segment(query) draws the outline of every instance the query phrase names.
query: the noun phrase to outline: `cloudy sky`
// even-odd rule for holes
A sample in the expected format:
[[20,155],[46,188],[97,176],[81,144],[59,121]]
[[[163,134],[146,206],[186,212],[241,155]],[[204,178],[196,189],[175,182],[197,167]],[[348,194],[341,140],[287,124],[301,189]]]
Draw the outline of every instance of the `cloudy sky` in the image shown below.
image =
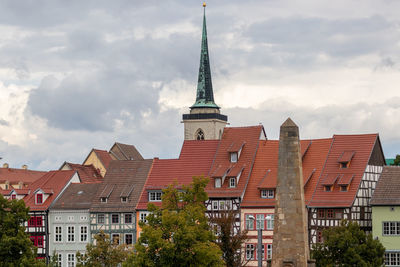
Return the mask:
[[[23,163],[34,169],[56,169],[65,161],[81,163],[93,147],[108,150],[115,141],[136,145],[145,157],[177,157],[183,140],[183,126],[180,118],[194,102],[199,63],[202,16],[202,1],[134,1],[128,0],[100,1],[0,0],[0,157],[12,167],[20,167]],[[208,35],[215,99],[229,119],[232,126],[254,125],[263,124],[269,138],[276,139],[279,133],[279,126],[289,115],[300,127],[302,138],[330,137],[334,134],[379,133],[386,157],[392,157],[400,151],[400,0],[331,1],[317,0],[297,1],[275,0],[253,0],[249,1],[215,0],[208,1],[207,12]]]

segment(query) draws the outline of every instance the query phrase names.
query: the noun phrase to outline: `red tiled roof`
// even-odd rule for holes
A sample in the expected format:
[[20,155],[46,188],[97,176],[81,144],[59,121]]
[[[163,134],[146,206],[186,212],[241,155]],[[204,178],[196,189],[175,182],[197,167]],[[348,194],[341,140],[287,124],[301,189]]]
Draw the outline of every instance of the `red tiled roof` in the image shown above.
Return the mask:
[[179,185],[189,185],[192,181],[192,177],[203,175],[207,176],[214,157],[215,152],[219,143],[219,140],[204,140],[200,141],[194,140],[186,140],[183,144],[179,159],[155,159],[150,173],[143,189],[137,208],[141,210],[146,210],[148,202],[148,190],[155,189],[162,189],[173,183],[175,181],[177,181]]
[[227,151],[230,152],[239,152],[245,144],[245,142],[238,141],[240,142],[235,142],[231,144],[231,145],[228,149]]
[[344,151],[341,155],[338,160],[338,162],[342,163],[346,163],[350,161],[353,157],[355,153],[355,151]]
[[249,180],[251,170],[255,159],[258,146],[263,127],[260,124],[259,126],[241,127],[226,127],[221,138],[220,144],[216,153],[214,162],[211,168],[211,173],[214,173],[219,166],[230,166],[230,155],[229,151],[231,150],[232,144],[245,144],[242,148],[238,161],[235,165],[242,166],[246,166],[242,172],[240,180],[235,188],[229,188],[228,182],[225,180],[220,189],[215,187],[214,183],[209,183],[206,188],[206,190],[210,197],[242,197]]
[[[338,185],[334,185],[331,192],[324,192],[322,179],[317,185],[311,199],[308,203],[308,206],[313,207],[347,207],[351,206],[356,196],[361,181],[375,145],[378,144],[379,140],[378,134],[362,134],[358,135],[334,135],[333,137],[332,146],[327,158],[321,177],[325,177],[327,174],[354,175],[347,192],[341,191]],[[348,168],[341,168],[338,159],[343,155],[345,151],[353,151],[355,153]]]
[[105,150],[93,149],[93,150],[96,154],[102,163],[103,165],[106,169],[108,168],[109,164],[112,160],[112,158],[110,154],[106,151]]
[[349,185],[351,182],[354,176],[354,174],[350,174],[349,173],[342,175],[342,176],[338,182],[338,185]]
[[4,168],[0,168],[0,182],[5,182],[7,181],[11,183],[17,183],[22,182],[25,184],[29,184],[35,181],[47,173],[43,171],[36,171],[24,169]]
[[227,174],[227,177],[236,177],[242,172],[245,167],[245,165],[237,164],[232,167],[231,168]]
[[230,167],[228,166],[219,165],[211,175],[211,177],[223,177],[227,172]]
[[77,171],[82,182],[83,183],[100,183],[102,182],[103,178],[99,172],[92,164],[90,165],[86,165],[70,163],[66,162],[65,164],[69,164],[68,165],[72,171],[73,170]]
[[[30,191],[28,195],[24,199],[26,205],[30,207],[30,210],[40,210],[42,211],[48,209],[49,206],[66,186],[70,181],[73,176],[77,171],[71,170],[58,170],[56,171],[50,171],[40,178],[33,183],[28,187]],[[40,189],[48,193],[51,193],[49,197],[44,201],[44,203],[39,205],[35,204],[35,192]]]
[[[272,189],[276,188],[277,180],[278,162],[279,144],[279,140],[261,140],[258,149],[256,159],[248,186],[241,205],[243,207],[254,207],[275,206],[275,199],[262,199],[260,189]],[[303,168],[303,175],[305,199],[306,201],[310,199],[314,190],[319,177],[324,165],[332,141],[331,137],[327,139],[305,140],[300,141],[301,148]]]
[[334,185],[336,181],[341,175],[340,175],[336,173],[329,173],[331,174],[326,174],[322,181],[322,185],[326,186],[330,186]]

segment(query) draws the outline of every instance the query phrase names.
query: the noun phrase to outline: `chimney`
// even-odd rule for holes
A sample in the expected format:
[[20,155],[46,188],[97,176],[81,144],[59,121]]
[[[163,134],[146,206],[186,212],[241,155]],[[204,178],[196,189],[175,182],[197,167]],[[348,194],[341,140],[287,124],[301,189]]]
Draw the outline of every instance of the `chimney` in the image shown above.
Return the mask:
[[9,168],[9,164],[8,163],[4,163],[3,166],[3,168]]
[[22,164],[22,169],[27,170],[28,168],[28,167],[25,163],[23,166]]

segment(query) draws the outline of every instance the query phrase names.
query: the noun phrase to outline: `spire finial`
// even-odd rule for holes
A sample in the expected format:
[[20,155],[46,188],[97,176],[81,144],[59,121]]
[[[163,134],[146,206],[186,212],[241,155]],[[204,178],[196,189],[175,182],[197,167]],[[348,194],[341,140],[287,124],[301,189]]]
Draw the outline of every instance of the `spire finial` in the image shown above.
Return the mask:
[[206,4],[204,1],[203,6],[204,10],[203,19],[203,26],[202,35],[201,50],[200,63],[198,79],[197,91],[196,102],[191,108],[215,108],[219,109],[219,108],[214,101],[212,84],[210,67],[208,47],[207,36],[206,21],[205,10]]

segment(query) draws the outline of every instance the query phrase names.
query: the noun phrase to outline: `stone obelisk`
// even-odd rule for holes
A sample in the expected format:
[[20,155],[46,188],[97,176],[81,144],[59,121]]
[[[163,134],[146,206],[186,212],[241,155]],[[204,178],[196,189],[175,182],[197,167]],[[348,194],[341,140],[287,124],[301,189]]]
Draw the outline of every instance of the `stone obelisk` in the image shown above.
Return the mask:
[[290,266],[305,267],[309,258],[309,253],[307,227],[307,216],[304,199],[303,179],[302,170],[302,162],[300,148],[299,130],[297,125],[289,118],[280,127],[279,149],[278,170],[276,193],[276,198],[273,242],[272,267]]

